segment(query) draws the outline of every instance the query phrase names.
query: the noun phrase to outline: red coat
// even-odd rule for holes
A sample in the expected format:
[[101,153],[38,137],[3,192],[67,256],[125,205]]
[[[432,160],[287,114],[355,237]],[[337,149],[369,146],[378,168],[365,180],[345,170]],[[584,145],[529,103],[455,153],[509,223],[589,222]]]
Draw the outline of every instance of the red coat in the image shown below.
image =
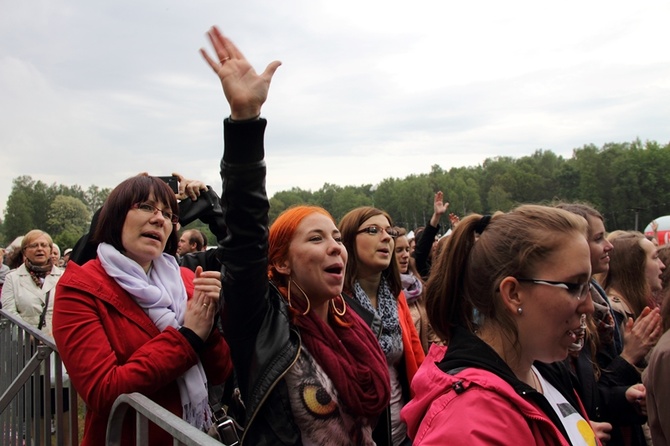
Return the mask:
[[[53,320],[53,335],[72,383],[87,405],[84,436],[81,446],[104,444],[109,413],[114,402],[121,393],[140,392],[171,412],[181,417],[182,408],[176,379],[198,362],[198,355],[183,335],[170,326],[161,333],[143,310],[104,270],[97,259],[88,262],[82,267],[70,262],[56,289]],[[200,357],[210,385],[223,383],[233,370],[228,347],[218,330],[213,330]],[[134,440],[134,412],[130,411],[124,423],[122,444],[131,444]],[[149,430],[150,445],[171,444],[172,437],[156,428]],[[193,272],[182,267],[181,272],[189,299],[193,292]]]

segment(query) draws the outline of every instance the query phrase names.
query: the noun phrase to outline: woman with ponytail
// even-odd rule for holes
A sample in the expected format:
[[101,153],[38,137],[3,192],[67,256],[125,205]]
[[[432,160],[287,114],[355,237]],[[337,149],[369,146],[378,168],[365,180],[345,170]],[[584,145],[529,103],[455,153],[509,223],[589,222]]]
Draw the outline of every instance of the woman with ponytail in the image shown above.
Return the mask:
[[442,444],[450,440],[475,445],[591,445],[599,443],[581,403],[574,390],[568,372],[542,364],[565,360],[580,331],[582,315],[594,312],[589,290],[591,267],[586,220],[566,211],[543,206],[525,205],[505,214],[491,216],[471,215],[463,219],[448,239],[447,244],[434,265],[427,287],[427,313],[433,329],[449,344],[447,348],[434,345],[411,383],[416,396],[403,409],[402,414],[415,445]]
[[358,315],[347,306],[341,296],[348,255],[334,220],[324,209],[312,206],[297,206],[282,213],[268,230],[269,201],[264,187],[266,174],[263,139],[266,120],[259,117],[273,75],[280,63],[272,62],[261,75],[257,75],[240,51],[215,27],[208,34],[217,55],[213,60],[203,49],[203,56],[220,78],[231,109],[230,117],[224,121],[224,151],[221,167],[223,186],[222,200],[227,236],[223,241],[222,260],[224,270],[221,321],[231,352],[241,395],[246,407],[242,445],[299,445],[303,444],[342,445],[373,445],[372,431],[389,400],[389,379],[383,354],[373,333]]

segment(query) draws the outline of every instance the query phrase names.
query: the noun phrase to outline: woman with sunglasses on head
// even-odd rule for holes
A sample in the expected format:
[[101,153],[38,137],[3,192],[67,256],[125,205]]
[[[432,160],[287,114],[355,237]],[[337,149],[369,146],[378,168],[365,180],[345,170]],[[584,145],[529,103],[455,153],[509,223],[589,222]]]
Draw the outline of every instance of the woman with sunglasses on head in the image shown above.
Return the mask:
[[334,445],[373,445],[372,430],[389,400],[389,380],[382,352],[371,330],[346,304],[340,296],[348,254],[333,218],[322,208],[314,206],[298,206],[284,211],[268,229],[269,202],[265,189],[266,174],[263,139],[266,120],[259,117],[273,75],[280,63],[272,62],[261,75],[257,75],[249,63],[231,41],[222,35],[216,27],[207,33],[217,55],[214,60],[202,49],[202,55],[220,78],[225,95],[230,105],[230,117],[224,120],[224,151],[221,163],[221,175],[223,182],[222,205],[227,234],[223,241],[222,260],[225,271],[223,282],[222,326],[229,342],[241,394],[246,410],[242,443],[252,445],[292,445],[311,444]]
[[508,213],[491,216],[471,215],[463,219],[447,241],[447,245],[438,258],[427,286],[427,312],[434,330],[448,342],[448,348],[433,346],[411,385],[416,395],[401,412],[415,445],[443,444],[446,439],[467,439],[468,445],[591,445],[599,443],[567,374],[545,364],[565,359],[580,327],[582,315],[593,311],[589,290],[591,267],[584,219],[562,210],[526,204]]
[[[208,399],[208,387],[223,383],[233,371],[228,348],[219,331],[213,327],[221,286],[221,272],[195,272],[179,267],[174,256],[177,246],[178,207],[175,195],[168,185],[157,177],[138,175],[124,181],[113,190],[103,205],[93,237],[97,247],[97,257],[80,266],[71,261],[57,287],[54,311],[54,337],[71,380],[87,407],[82,445],[104,445],[110,411],[118,395],[138,391],[199,429],[206,430],[212,425]],[[148,445],[162,445],[172,441],[172,435],[150,423]],[[121,444],[133,443],[135,427],[134,416],[130,412],[124,421]]]
[[417,370],[424,358],[424,352],[413,322],[412,316],[402,289],[398,264],[395,259],[395,239],[398,234],[394,228],[391,217],[385,212],[373,207],[359,207],[346,214],[341,220],[339,225],[344,245],[349,253],[350,259],[347,265],[345,281],[345,296],[353,308],[360,312],[369,323],[377,335],[386,359],[390,376],[391,398],[389,409],[375,431],[375,438],[378,444],[401,445],[410,444],[406,434],[406,425],[400,418],[400,410],[410,398],[410,384]]

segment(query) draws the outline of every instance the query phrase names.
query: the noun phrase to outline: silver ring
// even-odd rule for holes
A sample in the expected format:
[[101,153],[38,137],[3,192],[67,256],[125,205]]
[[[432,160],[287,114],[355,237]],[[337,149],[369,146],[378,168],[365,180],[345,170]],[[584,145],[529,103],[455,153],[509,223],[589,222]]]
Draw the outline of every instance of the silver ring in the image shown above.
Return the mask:
[[228,56],[220,60],[220,64],[224,64],[226,61],[230,60],[230,56]]

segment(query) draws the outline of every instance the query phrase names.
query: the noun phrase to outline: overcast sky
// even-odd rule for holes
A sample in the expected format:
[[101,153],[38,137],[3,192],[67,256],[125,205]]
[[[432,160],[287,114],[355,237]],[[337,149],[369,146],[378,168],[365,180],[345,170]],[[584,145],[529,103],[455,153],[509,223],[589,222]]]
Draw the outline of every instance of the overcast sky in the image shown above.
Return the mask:
[[201,179],[220,190],[219,163],[222,151],[221,121],[229,113],[218,80],[197,52],[208,43],[204,32],[215,23],[236,43],[259,73],[274,58],[284,62],[275,75],[263,114],[269,121],[266,137],[269,194],[295,187],[317,190],[325,183],[343,185],[375,184],[386,178],[428,173],[434,163],[444,168],[479,165],[487,158],[501,156],[523,157],[543,148],[569,158],[576,147],[639,139],[670,143],[670,54],[667,35],[670,1],[476,1],[268,0],[220,1],[185,0],[0,0],[0,216],[3,212],[14,178],[24,174],[51,184],[111,187],[141,171],[164,176],[176,170],[188,177]]

